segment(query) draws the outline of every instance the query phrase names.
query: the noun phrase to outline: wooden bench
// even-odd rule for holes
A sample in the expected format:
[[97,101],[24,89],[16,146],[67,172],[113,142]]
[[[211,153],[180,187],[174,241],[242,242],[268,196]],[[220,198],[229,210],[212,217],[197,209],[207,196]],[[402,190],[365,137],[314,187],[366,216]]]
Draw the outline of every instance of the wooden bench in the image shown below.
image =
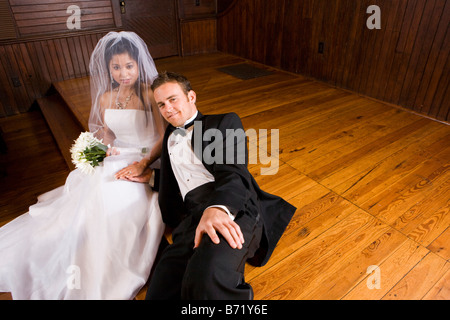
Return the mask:
[[70,170],[74,170],[74,166],[71,160],[70,149],[74,141],[84,129],[83,127],[75,117],[59,94],[54,94],[51,95],[37,100],[37,101],[54,137],[63,156]]

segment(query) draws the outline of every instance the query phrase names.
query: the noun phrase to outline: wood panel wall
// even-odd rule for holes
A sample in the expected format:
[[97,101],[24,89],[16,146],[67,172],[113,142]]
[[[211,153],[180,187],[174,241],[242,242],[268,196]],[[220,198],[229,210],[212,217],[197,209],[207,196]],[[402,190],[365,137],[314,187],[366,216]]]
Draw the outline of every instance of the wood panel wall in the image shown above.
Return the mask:
[[181,45],[181,54],[184,56],[198,54],[209,53],[217,51],[217,22],[215,17],[208,19],[208,18],[197,20],[182,20],[180,23]]
[[179,15],[181,19],[196,19],[204,17],[208,17],[215,16],[217,12],[217,0],[202,0],[198,1],[194,0],[178,0],[179,6],[178,4],[179,10]]
[[39,1],[33,0],[9,0],[10,5],[18,31],[20,36],[38,35],[52,33],[62,33],[70,31],[67,26],[67,20],[75,12],[71,10],[67,10],[69,6],[74,5],[80,9],[80,29],[87,30],[92,29],[111,28],[115,27],[112,5],[110,0],[97,1],[75,0],[43,0]]
[[[0,118],[28,111],[36,99],[45,95],[51,86],[51,82],[86,76],[89,72],[89,60],[92,52],[99,39],[109,31],[118,30],[121,25],[118,3],[108,0],[95,1],[89,0],[8,0],[9,12],[14,22],[15,30],[15,37],[4,38],[0,43]],[[67,8],[75,4],[79,9],[79,20],[74,20],[70,18],[76,12]],[[69,22],[73,24],[78,21],[76,28],[69,27]]]
[[[275,0],[269,1],[242,0],[233,2],[233,7],[218,18],[218,50],[233,54],[272,66],[318,79],[339,87],[345,88],[355,92],[404,107],[440,120],[450,121],[450,70],[449,49],[450,0]],[[370,5],[378,5],[381,10],[381,29],[367,29],[366,22],[371,14],[365,12]],[[323,43],[323,54],[318,53],[319,42]]]
[[[4,37],[0,42],[0,118],[28,111],[36,100],[47,93],[53,82],[87,76],[89,72],[89,62],[90,56],[99,39],[109,31],[129,30],[138,33],[146,42],[154,58],[178,54],[178,37],[177,0],[164,1],[154,0],[126,0],[125,14],[120,12],[119,0],[6,0],[7,7],[2,10],[3,14],[9,14],[13,19],[15,30],[15,36]],[[68,30],[67,21],[72,13],[66,11],[69,5],[77,5],[81,10],[81,28]],[[0,29],[4,22],[0,21]]]
[[179,54],[178,43],[177,6],[176,0],[165,0],[163,3],[159,0],[147,1],[149,0],[125,0],[125,13],[121,15],[124,30],[131,30],[137,33],[144,41],[147,45],[153,58],[165,57]]
[[0,118],[28,111],[37,98],[44,96],[51,86],[52,82],[79,77],[88,76],[90,55],[98,41],[107,32],[103,31],[67,37],[62,37],[6,44],[0,46]]
[[0,34],[0,40],[16,38],[17,34],[16,33],[15,23],[11,11],[9,4],[7,0],[0,0],[0,19],[1,23]]
[[199,1],[191,0],[178,0],[180,27],[180,53],[184,56],[198,54],[208,53],[217,51],[217,0],[203,0]]

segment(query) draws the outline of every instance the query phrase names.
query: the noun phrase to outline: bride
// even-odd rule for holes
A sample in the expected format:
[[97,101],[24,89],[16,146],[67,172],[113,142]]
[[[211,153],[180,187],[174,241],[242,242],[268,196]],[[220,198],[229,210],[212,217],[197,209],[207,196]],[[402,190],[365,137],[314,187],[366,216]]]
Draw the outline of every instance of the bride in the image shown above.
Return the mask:
[[149,167],[158,167],[164,128],[164,123],[156,107],[152,107],[153,98],[150,86],[158,72],[144,42],[133,32],[110,32],[100,40],[92,54],[90,64],[90,74],[92,101],[89,128],[105,144],[111,146],[102,165],[95,168],[94,174],[88,175],[77,168],[68,175],[65,185],[40,196],[37,203],[29,208],[29,212],[20,216],[0,229],[0,292],[11,292],[13,299],[132,299],[146,282],[153,264],[164,229],[156,194],[145,184],[129,181],[141,175]]

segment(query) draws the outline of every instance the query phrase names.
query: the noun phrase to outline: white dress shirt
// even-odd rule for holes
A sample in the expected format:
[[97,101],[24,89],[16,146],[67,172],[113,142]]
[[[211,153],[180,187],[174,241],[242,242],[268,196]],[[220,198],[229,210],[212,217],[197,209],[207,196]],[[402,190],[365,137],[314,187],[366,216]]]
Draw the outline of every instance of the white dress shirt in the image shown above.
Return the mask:
[[[204,184],[215,181],[214,177],[205,167],[199,159],[195,155],[191,143],[194,125],[187,129],[181,128],[177,128],[168,138],[167,144],[169,156],[173,172],[178,183],[183,200],[188,192]],[[217,207],[223,209],[234,221],[234,216],[226,206],[217,204],[209,207]],[[194,120],[198,113],[186,121],[184,125]],[[177,131],[184,131],[185,134],[176,134]]]

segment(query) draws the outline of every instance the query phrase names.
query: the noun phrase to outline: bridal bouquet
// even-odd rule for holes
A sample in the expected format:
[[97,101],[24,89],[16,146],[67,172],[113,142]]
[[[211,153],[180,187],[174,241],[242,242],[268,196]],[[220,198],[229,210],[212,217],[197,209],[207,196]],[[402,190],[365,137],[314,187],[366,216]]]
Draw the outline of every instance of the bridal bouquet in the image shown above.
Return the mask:
[[104,145],[101,140],[97,139],[91,132],[84,132],[73,142],[75,142],[70,149],[72,160],[76,167],[86,174],[94,174],[94,168],[100,164],[106,156],[106,152],[109,146]]

